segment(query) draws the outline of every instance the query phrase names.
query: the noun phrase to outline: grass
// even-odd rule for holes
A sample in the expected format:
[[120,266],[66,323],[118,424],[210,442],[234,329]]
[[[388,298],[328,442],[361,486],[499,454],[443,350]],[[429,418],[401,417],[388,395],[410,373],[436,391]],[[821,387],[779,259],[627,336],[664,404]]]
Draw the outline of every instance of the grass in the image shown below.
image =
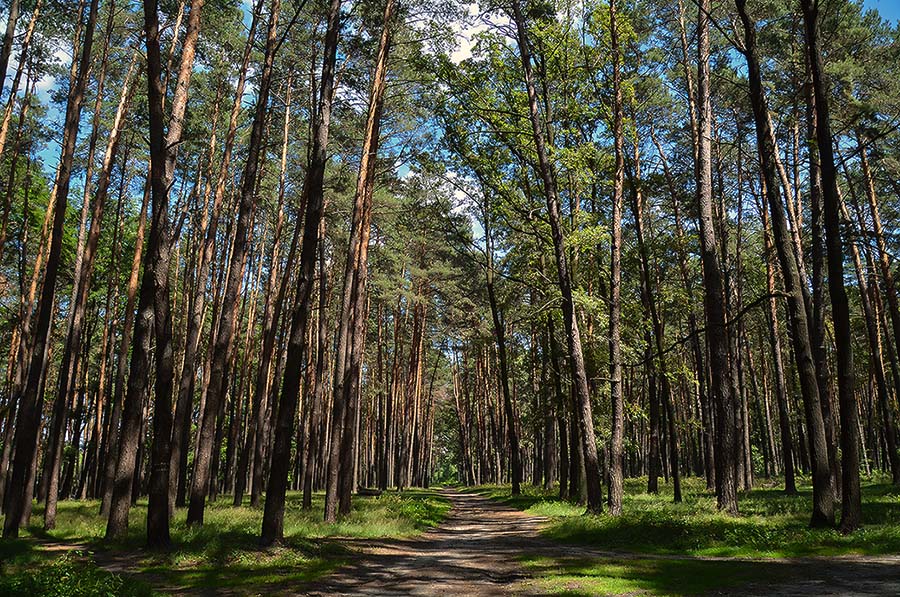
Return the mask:
[[[102,542],[106,521],[98,516],[99,501],[60,501],[56,530],[45,532],[39,527],[42,511],[36,506],[33,519],[37,524],[26,529],[21,540],[0,542],[0,573],[4,578],[17,576],[36,567],[49,569],[60,564],[37,547],[42,540],[81,544],[95,551],[98,562],[128,554],[128,566],[156,585],[182,589],[224,589],[271,592],[288,585],[312,581],[330,572],[347,560],[351,553],[338,540],[404,537],[414,535],[439,523],[449,509],[450,503],[434,492],[425,490],[409,490],[401,493],[387,492],[379,497],[355,497],[351,514],[334,524],[322,522],[323,495],[314,496],[313,510],[301,510],[301,494],[289,493],[285,510],[284,543],[276,548],[260,549],[258,541],[263,509],[250,507],[247,503],[235,508],[227,497],[207,505],[203,526],[186,527],[186,510],[177,510],[171,527],[173,548],[165,553],[144,550],[146,523],[146,500],[141,500],[132,510],[128,536],[121,542],[110,545]],[[57,595],[24,590],[22,594]],[[120,594],[98,591],[93,594]]]
[[891,485],[870,480],[862,485],[864,528],[846,537],[833,529],[809,529],[808,524],[811,507],[811,487],[803,486],[798,496],[787,496],[777,486],[763,486],[740,495],[740,517],[725,516],[716,510],[715,496],[706,490],[703,478],[683,480],[684,503],[672,504],[671,487],[662,487],[659,495],[646,494],[646,479],[626,479],[622,516],[584,515],[584,506],[558,499],[556,493],[529,486],[518,496],[511,496],[509,486],[483,486],[472,491],[532,514],[549,518],[543,534],[562,543],[589,546],[601,552],[596,556],[548,556],[524,555],[521,560],[541,592],[563,595],[693,595],[709,593],[729,593],[734,588],[762,582],[766,588],[800,573],[787,557],[900,554],[900,489]]
[[63,556],[45,561],[13,572],[0,574],[0,595],[23,595],[47,597],[96,597],[100,596],[121,597],[147,597],[155,595],[149,584],[105,571],[95,564],[88,555],[82,552],[68,552]]
[[556,558],[525,556],[521,561],[536,579],[535,583],[543,593],[572,596],[589,595],[632,595],[639,594],[662,595],[695,595],[713,592],[721,592],[747,585],[764,577],[769,583],[785,574],[784,564],[751,562],[730,560],[699,560],[644,558]]
[[672,554],[753,558],[781,558],[813,556],[900,554],[900,489],[889,484],[869,482],[863,484],[863,518],[865,525],[861,530],[846,536],[833,529],[809,529],[808,523],[811,506],[811,488],[803,485],[798,496],[787,496],[777,487],[761,487],[742,494],[739,503],[741,515],[733,518],[717,512],[714,495],[706,491],[703,479],[690,478],[683,481],[684,502],[679,504],[672,503],[671,489],[663,486],[659,495],[645,494],[646,479],[628,479],[626,483],[622,517],[583,515],[584,507],[560,500],[554,494],[537,488],[526,487],[523,496],[511,497],[506,486],[489,486],[476,489],[482,494],[533,514],[549,517],[550,521],[544,532],[547,536],[563,542],[596,546],[611,550],[656,554]]

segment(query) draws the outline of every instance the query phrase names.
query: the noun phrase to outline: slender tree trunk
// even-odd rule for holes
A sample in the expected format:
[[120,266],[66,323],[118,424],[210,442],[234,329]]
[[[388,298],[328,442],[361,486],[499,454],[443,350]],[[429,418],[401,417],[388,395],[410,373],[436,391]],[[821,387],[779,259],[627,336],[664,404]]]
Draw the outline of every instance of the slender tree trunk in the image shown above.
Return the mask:
[[100,511],[100,516],[108,516],[111,506],[119,455],[117,447],[121,447],[123,431],[119,428],[122,415],[127,373],[128,354],[131,343],[136,315],[135,310],[141,265],[143,258],[144,241],[150,194],[149,184],[146,184],[138,219],[131,270],[126,291],[125,317],[119,347],[116,358],[117,370],[114,387],[108,431],[109,438],[105,463],[103,486],[103,495]]
[[[271,364],[277,330],[288,281],[284,279],[275,292],[279,268],[279,253],[284,223],[284,207],[291,110],[291,79],[289,75],[285,85],[285,109],[277,210],[278,214],[273,236],[271,253],[269,257],[269,272],[266,284],[262,331],[263,338],[252,398],[252,408],[248,422],[249,428],[245,438],[245,444],[240,455],[234,493],[234,505],[240,505],[242,501],[254,448],[258,443],[262,448],[265,444],[261,437],[265,422],[266,406],[270,382]],[[292,240],[286,272],[291,271],[291,263],[296,251],[297,234]],[[252,487],[260,488],[262,467],[253,465],[253,474],[259,471],[259,477],[253,479]],[[258,505],[260,490],[251,493],[251,505]],[[262,452],[254,462],[262,461]]]
[[134,473],[138,462],[142,404],[149,390],[151,334],[156,340],[154,431],[151,455],[150,501],[148,508],[148,545],[165,547],[169,542],[169,526],[168,478],[172,419],[171,401],[174,367],[169,299],[170,224],[168,217],[168,192],[175,175],[174,168],[181,136],[204,0],[192,0],[167,132],[164,129],[162,71],[159,41],[158,9],[156,0],[146,0],[144,4],[144,25],[147,50],[148,103],[151,116],[151,145],[150,188],[152,215],[148,244],[144,258],[137,317],[126,393],[123,405],[118,458],[106,534],[108,540],[121,538],[127,532],[129,511],[132,503]]
[[764,195],[771,214],[774,243],[780,262],[792,332],[791,336],[804,406],[813,481],[813,509],[810,525],[814,527],[833,525],[834,508],[826,440],[808,322],[808,313],[803,292],[804,282],[801,277],[791,236],[788,229],[773,156],[777,150],[772,141],[774,135],[770,127],[770,120],[756,48],[756,26],[747,13],[745,0],[735,0],[744,28],[744,53],[748,68],[750,88],[750,97],[756,123],[757,142],[764,179]]
[[[92,274],[98,246],[104,209],[125,117],[131,97],[131,77],[135,64],[133,60],[123,83],[116,115],[111,129],[91,210],[91,222],[80,263],[76,261],[76,272],[67,333],[58,380],[57,395],[51,427],[48,452],[48,462],[44,472],[49,476],[44,519],[45,530],[55,528],[58,493],[58,478],[64,440],[64,430],[67,417],[67,406],[74,387],[75,370],[80,366],[78,356],[81,344]],[[104,71],[110,32],[108,32],[104,52]],[[92,142],[97,134],[98,118],[96,118]],[[111,28],[111,18],[106,27]],[[110,4],[110,15],[114,9]],[[85,192],[85,203],[89,199]]]
[[[890,257],[883,228],[872,174],[868,159],[866,147],[862,139],[857,138],[860,160],[865,187],[865,192],[872,220],[874,234],[879,257],[878,261],[888,306],[889,319],[895,341],[900,340],[900,307],[890,261]],[[884,433],[888,451],[888,458],[891,468],[892,480],[895,485],[900,484],[900,455],[896,448],[893,411],[885,392],[884,396],[879,389],[885,429]],[[878,290],[873,284],[873,292]],[[862,294],[863,284],[859,285]],[[854,245],[850,242],[852,251]]]
[[[253,9],[247,38],[244,48],[232,105],[228,128],[223,145],[223,155],[214,191],[214,195],[204,239],[198,252],[197,278],[199,287],[189,317],[174,420],[175,433],[172,439],[172,461],[170,465],[170,475],[179,477],[179,484],[183,483],[177,471],[186,460],[190,427],[190,415],[200,338],[207,304],[205,286],[213,256],[218,230],[220,213],[225,196],[226,186],[239,118],[242,110],[242,102],[252,49],[263,0],[257,0]],[[176,487],[173,478],[170,482],[170,493],[175,493],[175,502],[182,492],[186,493],[186,487]],[[210,176],[213,169],[213,159],[210,155]]]
[[345,270],[341,312],[335,359],[334,384],[332,408],[332,425],[329,440],[324,519],[333,523],[339,511],[343,514],[349,512],[351,487],[346,480],[351,473],[354,445],[356,408],[355,389],[358,384],[362,356],[360,347],[363,340],[367,261],[372,196],[379,139],[380,122],[386,81],[387,63],[391,40],[391,21],[395,5],[394,0],[387,0],[384,11],[383,26],[374,72],[351,224],[348,254]]
[[252,218],[256,203],[255,192],[266,119],[277,41],[277,26],[281,0],[273,0],[270,10],[266,48],[246,161],[241,180],[241,192],[229,270],[227,274],[216,338],[208,378],[207,397],[202,416],[187,520],[189,524],[202,524],[207,490],[210,478],[210,467],[217,414],[224,399],[227,388],[228,366],[232,351],[232,341],[249,240],[248,235],[252,226]]
[[816,107],[817,140],[819,152],[823,193],[823,207],[829,290],[831,301],[837,359],[839,407],[840,412],[842,476],[841,532],[849,533],[859,528],[862,523],[859,465],[858,409],[855,393],[855,376],[853,364],[852,334],[848,299],[843,279],[843,242],[841,233],[836,171],[823,58],[821,52],[818,24],[818,2],[814,0],[800,0],[806,32],[806,44],[812,75]]
[[835,422],[831,375],[826,347],[825,314],[824,249],[821,170],[819,165],[815,100],[808,57],[805,61],[806,69],[805,89],[809,166],[809,200],[811,215],[812,297],[811,328],[810,332],[813,349],[827,443],[832,486],[836,501],[840,501],[841,489],[840,461],[838,455],[838,440]]
[[520,449],[519,438],[510,390],[505,334],[505,324],[501,310],[497,300],[494,280],[495,272],[491,218],[491,210],[486,192],[485,192],[482,221],[485,234],[486,284],[494,331],[497,348],[500,373],[500,379],[507,424],[507,437],[509,442],[511,474],[512,495],[519,495],[521,491],[520,486],[522,479],[522,467],[520,461]]
[[98,0],[92,0],[84,28],[84,37],[76,75],[69,89],[59,167],[51,199],[54,211],[47,261],[37,312],[37,323],[33,340],[32,354],[22,395],[19,401],[19,413],[16,423],[16,432],[11,485],[12,490],[4,522],[3,537],[17,537],[23,514],[30,508],[30,488],[26,482],[34,464],[43,402],[43,396],[39,392],[45,372],[47,348],[55,300],[55,289],[60,263],[69,187],[82,105],[89,75],[91,52],[98,10]]
[[277,412],[275,434],[260,542],[267,546],[282,539],[286,489],[297,404],[300,387],[300,369],[306,358],[306,340],[316,263],[319,226],[323,213],[324,194],[323,185],[327,156],[326,152],[334,91],[334,80],[338,39],[341,27],[340,10],[342,0],[331,0],[328,11],[319,99],[313,126],[314,131],[311,157],[303,192],[306,202],[306,208],[297,288],[288,342],[284,376]]
[[712,114],[710,98],[709,49],[710,0],[700,0],[698,14],[698,72],[697,85],[698,99],[697,192],[697,203],[699,214],[701,254],[704,282],[704,302],[706,314],[712,401],[715,411],[715,476],[718,508],[730,514],[737,514],[738,510],[734,460],[736,451],[735,402],[732,394],[731,369],[725,307],[725,288],[719,256],[719,242],[716,235],[713,212],[711,147],[711,126]]
[[[854,242],[848,243],[855,269],[871,355],[869,366],[875,381],[875,388],[882,419],[883,435],[893,483],[897,484],[900,471],[900,455],[897,450],[897,440],[894,423],[893,411],[886,378],[882,354],[882,347],[879,328],[879,318],[875,308],[873,296],[876,291],[875,283],[870,290],[866,277],[859,250]],[[842,201],[841,206],[842,217],[847,221],[852,221]],[[873,277],[875,272],[869,272]]]
[[562,296],[562,308],[573,380],[576,414],[579,427],[587,493],[587,507],[590,512],[602,511],[602,496],[599,466],[590,397],[581,340],[575,313],[571,275],[567,262],[563,230],[561,222],[555,172],[547,154],[538,106],[532,69],[532,62],[525,22],[519,1],[513,2],[513,15],[516,27],[518,47],[523,68],[528,100],[533,139],[538,157],[538,167],[542,180],[547,203],[557,266],[558,282]]
[[616,0],[610,0],[609,5],[611,52],[612,56],[613,118],[612,132],[614,141],[614,167],[610,248],[611,253],[609,314],[610,396],[612,414],[609,462],[609,484],[608,505],[610,515],[617,516],[622,513],[623,484],[623,448],[624,402],[622,387],[621,312],[621,265],[623,182],[624,172],[624,144],[622,94],[620,78],[621,53],[619,49]]

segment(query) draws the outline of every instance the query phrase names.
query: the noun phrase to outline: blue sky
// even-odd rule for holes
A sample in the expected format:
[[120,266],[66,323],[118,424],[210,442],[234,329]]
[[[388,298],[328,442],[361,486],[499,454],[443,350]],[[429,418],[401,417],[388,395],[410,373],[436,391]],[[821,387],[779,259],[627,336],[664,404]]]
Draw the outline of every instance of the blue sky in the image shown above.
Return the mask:
[[895,23],[900,19],[900,0],[864,0],[864,4],[866,8],[875,9],[879,11],[882,17]]

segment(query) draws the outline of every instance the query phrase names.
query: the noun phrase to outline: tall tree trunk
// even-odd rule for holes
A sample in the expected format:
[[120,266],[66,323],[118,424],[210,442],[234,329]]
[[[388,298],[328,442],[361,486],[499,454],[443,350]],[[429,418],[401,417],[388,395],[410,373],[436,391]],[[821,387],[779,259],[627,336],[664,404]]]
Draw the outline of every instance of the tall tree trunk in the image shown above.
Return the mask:
[[324,518],[333,523],[339,511],[343,514],[349,512],[351,487],[346,481],[352,470],[352,458],[355,442],[356,395],[362,359],[361,348],[364,331],[367,257],[370,229],[371,203],[375,180],[375,169],[379,140],[380,121],[386,84],[387,64],[391,40],[391,21],[395,5],[395,0],[386,0],[383,25],[374,72],[351,224],[348,254],[345,268],[342,302],[335,361],[331,432],[328,441],[328,461]]
[[89,75],[92,45],[98,10],[98,0],[91,0],[84,32],[77,72],[68,93],[62,145],[56,180],[50,201],[54,211],[47,261],[37,312],[37,318],[31,358],[23,391],[19,401],[19,413],[16,423],[16,432],[10,495],[3,531],[4,538],[17,537],[22,516],[30,506],[31,489],[26,482],[34,463],[44,396],[39,392],[45,372],[47,347],[55,301],[55,288],[59,269],[69,188],[82,106]]
[[837,180],[829,112],[828,94],[818,28],[818,0],[800,0],[806,32],[806,44],[812,75],[816,107],[817,141],[819,152],[823,193],[823,207],[829,290],[831,300],[837,358],[839,403],[841,435],[842,493],[840,530],[845,533],[854,532],[862,523],[859,465],[858,414],[853,363],[852,334],[848,299],[843,279],[843,242],[841,234]]
[[840,501],[840,462],[838,456],[838,440],[835,421],[831,376],[826,345],[825,316],[824,245],[823,230],[822,189],[821,172],[818,155],[815,98],[813,89],[808,56],[805,61],[806,71],[805,89],[809,166],[809,199],[811,218],[812,293],[811,297],[812,307],[810,332],[825,428],[832,487],[836,500]]
[[711,126],[712,114],[710,96],[709,48],[710,0],[700,0],[698,14],[698,67],[697,88],[698,120],[696,174],[697,178],[697,205],[699,214],[701,254],[704,282],[704,302],[706,315],[712,402],[715,410],[715,468],[717,502],[719,509],[731,514],[737,514],[738,508],[734,460],[736,452],[735,403],[732,389],[728,334],[726,325],[725,288],[719,256],[719,242],[716,235],[713,212],[711,146]]
[[[887,297],[888,311],[891,328],[895,342],[900,341],[900,302],[898,298],[890,261],[890,257],[881,220],[872,172],[869,163],[866,147],[862,139],[858,137],[857,142],[864,183],[865,193],[870,211],[878,255],[878,262],[884,287],[884,293]],[[888,451],[888,457],[891,468],[892,480],[895,485],[900,483],[900,453],[897,452],[894,425],[893,408],[889,406],[886,394],[882,395],[880,388],[878,393],[881,400],[885,428],[884,433]],[[863,284],[859,284],[862,293]],[[873,292],[878,290],[873,285]]]
[[532,134],[538,158],[538,168],[543,184],[547,204],[557,266],[558,281],[562,297],[562,309],[573,381],[576,412],[580,433],[582,455],[584,463],[588,510],[595,513],[602,511],[602,497],[600,473],[593,422],[592,410],[581,340],[575,313],[571,275],[567,261],[560,211],[555,172],[547,153],[538,106],[532,69],[532,62],[526,26],[519,1],[513,2],[513,15],[516,27],[518,47],[523,68],[528,100]]
[[[893,483],[897,484],[900,477],[900,455],[897,450],[897,443],[892,404],[885,375],[879,326],[879,317],[875,307],[873,297],[877,291],[875,283],[870,290],[866,277],[866,272],[863,268],[859,250],[855,243],[849,242],[848,244],[855,269],[871,355],[869,366],[875,381],[875,388],[882,417],[883,436]],[[848,222],[852,221],[845,205],[841,202],[842,217]],[[875,273],[869,272],[874,279]]]
[[107,426],[108,439],[102,487],[101,516],[108,516],[111,506],[118,461],[118,448],[122,441],[122,432],[119,427],[124,407],[123,400],[126,384],[128,355],[136,316],[135,309],[143,253],[150,194],[149,184],[146,184],[139,213],[135,241],[135,246],[129,278],[126,289],[126,303],[124,312],[125,316],[118,351],[116,357],[117,369],[112,398],[111,412]]
[[745,0],[736,0],[744,32],[744,53],[748,67],[751,103],[756,124],[756,135],[764,181],[764,195],[770,211],[775,247],[780,261],[792,331],[791,336],[804,406],[813,484],[813,509],[810,525],[814,527],[831,526],[834,519],[834,508],[825,431],[808,323],[808,313],[803,293],[804,281],[801,277],[792,240],[785,217],[785,208],[779,188],[774,155],[777,150],[773,144],[774,135],[770,126],[770,120],[756,48],[756,25],[747,12]]
[[[51,426],[45,474],[49,475],[44,518],[44,529],[51,529],[55,527],[58,492],[58,478],[64,440],[64,430],[68,412],[67,406],[74,388],[75,371],[79,366],[78,356],[81,344],[92,274],[100,235],[104,209],[125,117],[131,97],[131,77],[135,64],[133,60],[123,83],[116,115],[111,129],[91,210],[91,222],[80,263],[76,262],[73,299],[70,303],[69,324],[58,379],[57,395]],[[109,31],[104,52],[104,64],[109,43]],[[92,137],[97,137],[97,119],[95,119],[95,127]],[[107,27],[111,28],[111,17]],[[111,4],[110,15],[114,14]],[[87,179],[84,186],[89,187]]]
[[151,335],[156,341],[155,394],[151,456],[150,500],[148,507],[147,539],[150,546],[166,546],[169,542],[169,525],[168,479],[172,419],[171,402],[174,368],[169,297],[170,224],[168,217],[168,191],[174,179],[177,150],[180,142],[204,0],[192,0],[169,121],[168,131],[164,131],[165,121],[157,0],[145,0],[144,13],[151,143],[150,186],[152,213],[148,244],[145,253],[126,394],[123,404],[118,458],[106,534],[108,540],[120,538],[127,532],[135,469],[138,463],[142,404],[149,390]]
[[[186,493],[186,487],[176,487],[175,478],[182,484],[181,476],[178,472],[188,449],[191,410],[199,344],[207,304],[205,288],[218,232],[219,218],[225,194],[232,153],[236,135],[250,59],[263,0],[257,0],[254,7],[239,69],[228,127],[223,145],[223,153],[204,239],[199,250],[196,278],[198,282],[198,291],[194,299],[188,320],[183,359],[175,410],[170,469],[170,494],[174,494],[173,504],[182,493]],[[213,159],[210,155],[210,175],[213,170]]]
[[[285,115],[284,115],[277,215],[277,219],[274,230],[266,284],[262,331],[263,335],[260,356],[251,398],[252,406],[244,445],[240,455],[234,493],[233,505],[241,505],[254,449],[258,442],[261,448],[265,443],[261,437],[265,419],[267,398],[270,382],[271,364],[277,330],[287,286],[287,275],[275,292],[279,268],[279,254],[285,217],[284,208],[291,109],[291,77],[288,76],[285,86]],[[297,234],[293,235],[286,272],[291,271],[291,263],[296,251]],[[262,467],[253,465],[253,474],[259,471],[259,477],[253,479],[252,487],[260,487]],[[251,493],[251,505],[258,505],[260,490]],[[262,459],[262,452],[254,462],[259,463]]]
[[145,36],[147,48],[148,98],[150,121],[151,191],[153,214],[144,277],[152,276],[154,295],[152,299],[156,356],[155,400],[153,422],[153,439],[151,449],[147,527],[147,542],[152,547],[166,547],[170,542],[169,482],[172,428],[172,394],[174,382],[174,353],[169,284],[169,268],[171,245],[171,228],[168,217],[168,192],[174,180],[177,151],[181,138],[204,0],[192,0],[173,100],[168,129],[163,136],[165,90],[162,84],[157,0],[144,0]]
[[768,213],[764,205],[760,203],[759,207],[763,223],[766,264],[767,291],[770,296],[767,309],[768,339],[774,367],[773,373],[778,414],[784,474],[785,493],[789,495],[795,495],[797,491],[795,476],[794,451],[788,406],[787,387],[782,354],[781,337],[779,326],[777,302],[775,296],[776,287],[775,283],[774,248],[770,229]]
[[656,494],[659,471],[659,403],[663,405],[667,427],[666,434],[669,462],[673,483],[673,500],[677,503],[682,502],[679,454],[679,438],[675,415],[674,399],[670,382],[664,340],[663,323],[654,298],[650,262],[645,235],[644,214],[644,198],[642,185],[640,155],[637,142],[634,146],[634,173],[631,180],[633,199],[632,208],[640,260],[641,280],[641,289],[646,310],[652,325],[653,343],[647,338],[649,366],[651,370],[651,376],[656,379],[658,392],[649,391],[650,409],[650,444],[648,486],[648,491]]
[[623,448],[624,402],[622,387],[621,312],[621,269],[622,215],[624,168],[624,149],[623,114],[620,66],[621,58],[618,36],[616,0],[610,0],[609,5],[611,54],[612,59],[613,115],[612,131],[614,142],[614,165],[610,248],[609,346],[610,398],[612,415],[609,460],[609,482],[608,505],[610,515],[617,516],[622,513],[623,483]]
[[277,409],[275,433],[261,535],[262,545],[270,545],[283,538],[284,511],[292,441],[300,384],[300,369],[306,358],[306,340],[316,265],[319,225],[323,215],[324,194],[323,187],[327,157],[326,153],[334,90],[337,47],[341,26],[340,9],[342,0],[331,0],[328,11],[319,99],[313,126],[314,131],[310,162],[303,190],[306,206],[300,262],[295,301],[291,322],[281,394]]
[[486,284],[497,349],[500,372],[500,380],[507,425],[507,436],[509,443],[511,475],[511,492],[513,496],[521,494],[522,468],[520,461],[520,444],[516,421],[515,411],[510,391],[508,364],[505,335],[505,321],[496,297],[495,280],[495,272],[491,215],[491,209],[486,190],[482,210],[482,222],[485,235],[485,256]]
[[277,25],[281,5],[280,0],[273,0],[270,9],[266,46],[255,111],[248,148],[248,154],[241,180],[241,191],[230,264],[223,296],[218,326],[208,378],[207,397],[202,416],[187,520],[188,524],[202,524],[207,490],[210,478],[210,466],[217,415],[227,390],[228,365],[232,354],[232,341],[239,302],[239,294],[242,283],[253,213],[256,205],[255,191],[265,128],[266,117],[277,43]]

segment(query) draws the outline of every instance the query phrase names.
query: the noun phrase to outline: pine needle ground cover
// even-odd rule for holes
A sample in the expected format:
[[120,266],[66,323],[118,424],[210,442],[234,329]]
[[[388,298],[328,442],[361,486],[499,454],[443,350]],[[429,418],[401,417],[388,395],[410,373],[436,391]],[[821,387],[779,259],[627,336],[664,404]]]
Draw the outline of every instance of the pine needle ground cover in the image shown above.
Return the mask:
[[[184,510],[178,509],[172,524],[173,549],[165,553],[144,550],[146,500],[140,500],[132,513],[128,539],[111,546],[102,542],[106,521],[98,515],[99,501],[60,501],[57,529],[46,533],[40,526],[31,526],[23,539],[0,541],[0,594],[51,595],[65,597],[87,595],[152,595],[151,586],[172,590],[227,589],[242,592],[272,591],[312,581],[334,570],[352,555],[344,544],[354,540],[410,537],[438,524],[450,509],[449,501],[429,490],[408,490],[401,493],[387,492],[379,497],[357,497],[352,512],[334,525],[322,522],[323,495],[315,494],[311,511],[301,509],[301,494],[289,492],[285,517],[285,542],[276,548],[260,549],[258,540],[263,508],[251,508],[247,500],[241,507],[233,507],[227,498],[209,504],[202,527],[186,527]],[[137,580],[106,571],[107,567],[137,571]],[[35,508],[34,521],[40,521],[40,511]]]

